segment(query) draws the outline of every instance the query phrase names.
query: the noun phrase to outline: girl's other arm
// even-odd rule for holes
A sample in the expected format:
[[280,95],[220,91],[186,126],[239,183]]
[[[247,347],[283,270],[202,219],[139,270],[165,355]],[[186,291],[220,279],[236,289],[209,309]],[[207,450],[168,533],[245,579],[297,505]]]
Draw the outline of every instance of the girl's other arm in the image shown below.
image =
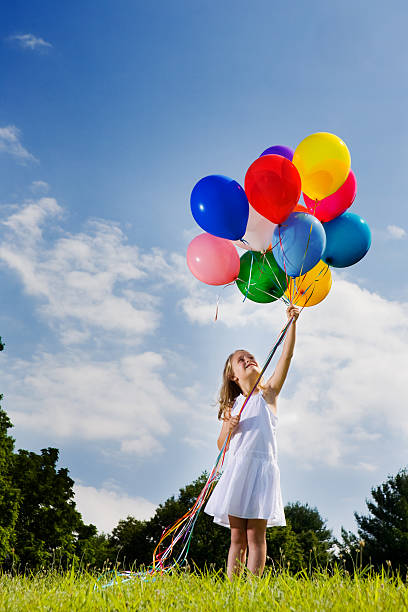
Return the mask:
[[275,370],[273,374],[267,382],[267,386],[274,391],[275,395],[278,395],[285,381],[290,365],[294,350],[296,338],[296,322],[299,315],[299,310],[293,306],[288,306],[287,313],[288,319],[293,318],[293,320],[287,332],[281,356],[278,362]]
[[238,424],[240,419],[240,416],[235,416],[228,419],[224,420],[220,434],[217,443],[218,449],[221,450],[229,433],[233,431]]

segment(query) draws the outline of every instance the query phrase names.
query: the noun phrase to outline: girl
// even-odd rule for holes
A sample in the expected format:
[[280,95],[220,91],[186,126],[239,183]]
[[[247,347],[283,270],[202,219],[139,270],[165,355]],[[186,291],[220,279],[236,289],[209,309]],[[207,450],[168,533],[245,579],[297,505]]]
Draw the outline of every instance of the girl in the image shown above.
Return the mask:
[[266,383],[261,380],[245,407],[240,418],[238,414],[242,405],[258,378],[260,369],[252,354],[244,350],[237,350],[229,356],[224,367],[222,386],[220,392],[218,417],[224,422],[216,445],[221,449],[229,433],[231,433],[228,464],[206,505],[205,512],[214,517],[214,522],[231,529],[231,542],[227,565],[228,578],[241,574],[246,562],[248,548],[247,568],[253,574],[262,576],[266,558],[266,527],[286,525],[280,487],[280,474],[277,462],[276,428],[277,422],[277,399],[286,378],[293,354],[296,334],[296,322],[300,311],[292,305],[287,308],[288,319],[294,318],[287,332],[281,356],[273,374]]

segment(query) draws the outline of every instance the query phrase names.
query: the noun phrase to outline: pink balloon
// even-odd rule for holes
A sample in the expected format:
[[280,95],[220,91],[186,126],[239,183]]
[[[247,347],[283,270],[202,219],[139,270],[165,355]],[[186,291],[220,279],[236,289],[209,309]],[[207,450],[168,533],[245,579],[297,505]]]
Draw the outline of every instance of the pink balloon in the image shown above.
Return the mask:
[[311,199],[305,194],[303,194],[305,203],[310,212],[318,219],[322,222],[328,222],[341,214],[351,206],[355,198],[356,194],[357,186],[355,174],[350,170],[348,177],[342,186],[333,194],[319,201],[316,206],[316,201]]
[[236,250],[231,241],[207,233],[203,233],[192,240],[189,245],[187,251],[187,263],[190,270],[197,279],[209,285],[222,285],[232,282],[238,277],[240,268],[240,259]]

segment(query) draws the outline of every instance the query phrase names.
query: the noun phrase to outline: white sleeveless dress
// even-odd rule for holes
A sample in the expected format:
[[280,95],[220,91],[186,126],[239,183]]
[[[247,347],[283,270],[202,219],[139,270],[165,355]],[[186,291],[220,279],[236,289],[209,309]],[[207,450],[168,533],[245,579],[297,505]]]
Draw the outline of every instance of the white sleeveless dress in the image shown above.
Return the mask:
[[[261,391],[250,398],[241,415],[240,421],[231,438],[229,449],[226,454],[227,465],[220,479],[216,485],[204,510],[208,514],[214,517],[214,522],[230,528],[228,515],[244,518],[265,519],[268,527],[286,525],[280,486],[280,473],[277,461],[278,457],[276,435],[277,418],[269,408]],[[235,400],[230,416],[238,415],[245,398],[242,394]]]

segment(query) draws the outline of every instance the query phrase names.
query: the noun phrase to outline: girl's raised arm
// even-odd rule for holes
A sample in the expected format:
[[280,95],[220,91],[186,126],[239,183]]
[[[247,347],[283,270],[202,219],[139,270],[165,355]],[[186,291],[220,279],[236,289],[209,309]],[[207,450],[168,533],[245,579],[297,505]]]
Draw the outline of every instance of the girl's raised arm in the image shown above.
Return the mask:
[[292,305],[287,308],[287,315],[288,319],[293,318],[293,321],[288,330],[281,355],[273,374],[267,382],[267,387],[274,391],[275,395],[278,395],[286,379],[293,354],[296,338],[296,322],[299,315],[299,309]]

